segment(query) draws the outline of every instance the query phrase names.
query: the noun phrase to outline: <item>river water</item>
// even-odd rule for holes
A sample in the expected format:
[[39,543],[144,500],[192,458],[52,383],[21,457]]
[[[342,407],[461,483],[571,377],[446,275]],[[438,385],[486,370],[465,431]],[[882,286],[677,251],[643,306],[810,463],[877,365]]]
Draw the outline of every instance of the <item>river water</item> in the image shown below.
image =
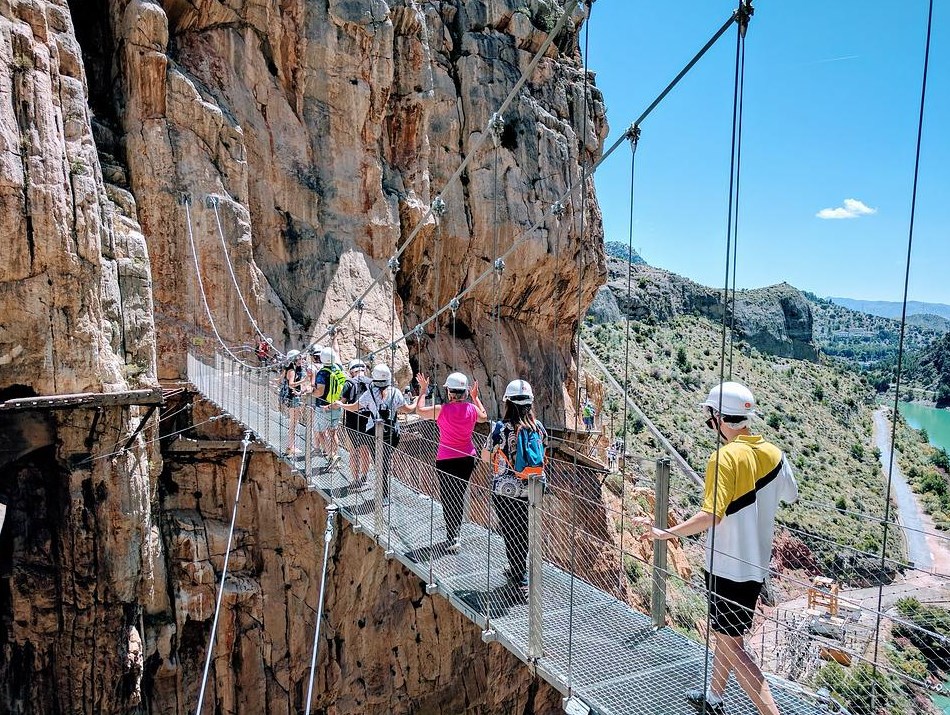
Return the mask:
[[[913,403],[901,402],[899,406],[900,412],[910,426],[916,429],[926,429],[931,444],[944,449],[950,452],[950,410],[933,408]],[[938,695],[932,695],[932,702],[946,715],[950,715],[950,698]],[[950,680],[944,685],[950,687]]]
[[950,453],[950,410],[944,409],[938,409],[917,404],[901,402],[899,406],[902,415],[910,426],[916,429],[925,428],[931,444],[945,449]]

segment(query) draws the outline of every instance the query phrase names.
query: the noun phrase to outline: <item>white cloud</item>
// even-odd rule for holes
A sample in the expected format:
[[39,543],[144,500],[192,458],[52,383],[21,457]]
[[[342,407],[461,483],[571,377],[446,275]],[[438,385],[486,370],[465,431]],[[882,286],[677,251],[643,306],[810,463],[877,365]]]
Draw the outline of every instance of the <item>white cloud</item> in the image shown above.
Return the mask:
[[848,198],[843,201],[843,206],[832,208],[824,208],[817,213],[816,217],[822,219],[849,219],[867,215],[871,215],[877,212],[877,208],[871,208],[861,201],[853,198]]

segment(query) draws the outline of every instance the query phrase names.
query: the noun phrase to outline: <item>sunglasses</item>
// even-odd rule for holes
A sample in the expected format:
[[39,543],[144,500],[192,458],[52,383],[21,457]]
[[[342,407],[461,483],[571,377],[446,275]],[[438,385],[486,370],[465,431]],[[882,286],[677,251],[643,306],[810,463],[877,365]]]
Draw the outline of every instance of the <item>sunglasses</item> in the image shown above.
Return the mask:
[[705,420],[705,424],[709,429],[716,430],[718,429],[715,415],[711,409],[707,407],[707,419]]

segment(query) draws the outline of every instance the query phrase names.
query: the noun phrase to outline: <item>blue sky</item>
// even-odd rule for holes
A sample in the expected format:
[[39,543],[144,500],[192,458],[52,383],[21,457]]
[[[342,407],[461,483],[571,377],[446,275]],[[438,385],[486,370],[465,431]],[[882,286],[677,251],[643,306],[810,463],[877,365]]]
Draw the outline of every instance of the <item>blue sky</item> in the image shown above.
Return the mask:
[[[739,229],[738,286],[755,287],[784,281],[819,294],[885,300],[901,299],[908,229],[927,11],[926,0],[891,3],[847,0],[758,1],[747,37]],[[713,286],[723,283],[736,31],[731,29],[644,122],[637,157],[634,245],[648,262]],[[589,64],[605,97],[611,129],[608,144],[620,135],[729,16],[734,3],[722,0],[680,0],[676,4],[623,0],[597,0],[592,11]],[[945,216],[950,204],[950,134],[940,129],[950,126],[950,5],[938,1],[935,8],[909,298],[950,304],[950,223]],[[624,146],[609,159],[595,177],[608,240],[628,241],[630,151]],[[815,216],[825,208],[833,215],[856,213],[856,218],[824,219]]]

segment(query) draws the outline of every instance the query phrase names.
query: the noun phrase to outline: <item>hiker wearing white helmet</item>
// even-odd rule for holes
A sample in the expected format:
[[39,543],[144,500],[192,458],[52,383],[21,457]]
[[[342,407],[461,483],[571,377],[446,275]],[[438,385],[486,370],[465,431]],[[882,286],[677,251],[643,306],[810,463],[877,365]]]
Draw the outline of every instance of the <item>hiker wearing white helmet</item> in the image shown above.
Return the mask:
[[[356,412],[343,410],[343,432],[350,446],[350,467],[353,479],[351,486],[360,487],[366,482],[370,463],[370,448],[371,438],[367,435],[368,411],[361,411],[357,408]],[[369,389],[371,382],[366,375],[366,364],[360,359],[353,359],[348,366],[349,376],[345,382],[340,401],[345,404],[356,404],[361,396]]]
[[504,395],[505,412],[502,419],[494,423],[483,452],[483,458],[491,463],[493,472],[492,489],[492,503],[498,516],[499,529],[503,538],[508,562],[506,573],[509,583],[524,596],[528,591],[528,538],[529,516],[528,487],[530,479],[543,479],[544,443],[547,435],[543,425],[536,417],[533,407],[534,397],[531,385],[526,380],[516,379],[507,385]]
[[288,440],[285,454],[294,458],[301,453],[296,446],[296,429],[300,418],[301,404],[301,391],[304,376],[302,364],[302,356],[299,350],[290,350],[287,354],[278,394],[280,405],[288,410]]
[[702,712],[718,715],[724,712],[723,697],[731,673],[763,715],[778,715],[778,710],[762,672],[745,649],[743,637],[751,628],[755,606],[769,570],[776,512],[780,502],[794,502],[798,497],[797,485],[784,453],[751,430],[756,402],[751,390],[738,382],[724,382],[711,389],[702,405],[707,427],[715,430],[722,444],[709,458],[706,469],[704,498],[700,511],[684,522],[665,531],[651,526],[652,521],[646,517],[637,520],[646,530],[641,539],[665,540],[712,530],[706,541],[705,573],[710,602],[710,627],[716,636],[711,682],[706,690],[698,689],[686,693],[686,699]]
[[474,381],[470,388],[467,376],[455,371],[448,376],[443,386],[446,390],[447,403],[425,407],[425,399],[430,383],[428,377],[420,372],[417,377],[420,394],[416,404],[416,412],[422,419],[434,419],[439,426],[439,439],[436,458],[436,468],[439,481],[439,489],[446,526],[447,542],[446,550],[450,553],[457,553],[460,549],[460,532],[463,519],[464,496],[475,468],[477,452],[472,437],[476,423],[485,422],[488,417],[479,397],[478,381]]
[[338,430],[342,423],[343,410],[332,405],[340,400],[346,380],[346,375],[339,363],[339,356],[332,347],[322,347],[319,356],[321,365],[315,376],[313,393],[315,419],[314,424],[316,445],[325,455],[327,460],[323,469],[328,472],[340,462]]
[[384,444],[382,452],[382,464],[377,465],[377,477],[382,479],[382,491],[384,502],[388,504],[390,489],[390,466],[394,450],[400,443],[400,426],[397,418],[398,414],[412,412],[415,406],[415,400],[409,402],[401,390],[392,386],[392,375],[389,367],[381,363],[373,367],[371,375],[371,384],[355,403],[347,404],[337,401],[332,406],[351,412],[362,411],[367,413],[366,432],[373,436],[377,422],[381,425]]

